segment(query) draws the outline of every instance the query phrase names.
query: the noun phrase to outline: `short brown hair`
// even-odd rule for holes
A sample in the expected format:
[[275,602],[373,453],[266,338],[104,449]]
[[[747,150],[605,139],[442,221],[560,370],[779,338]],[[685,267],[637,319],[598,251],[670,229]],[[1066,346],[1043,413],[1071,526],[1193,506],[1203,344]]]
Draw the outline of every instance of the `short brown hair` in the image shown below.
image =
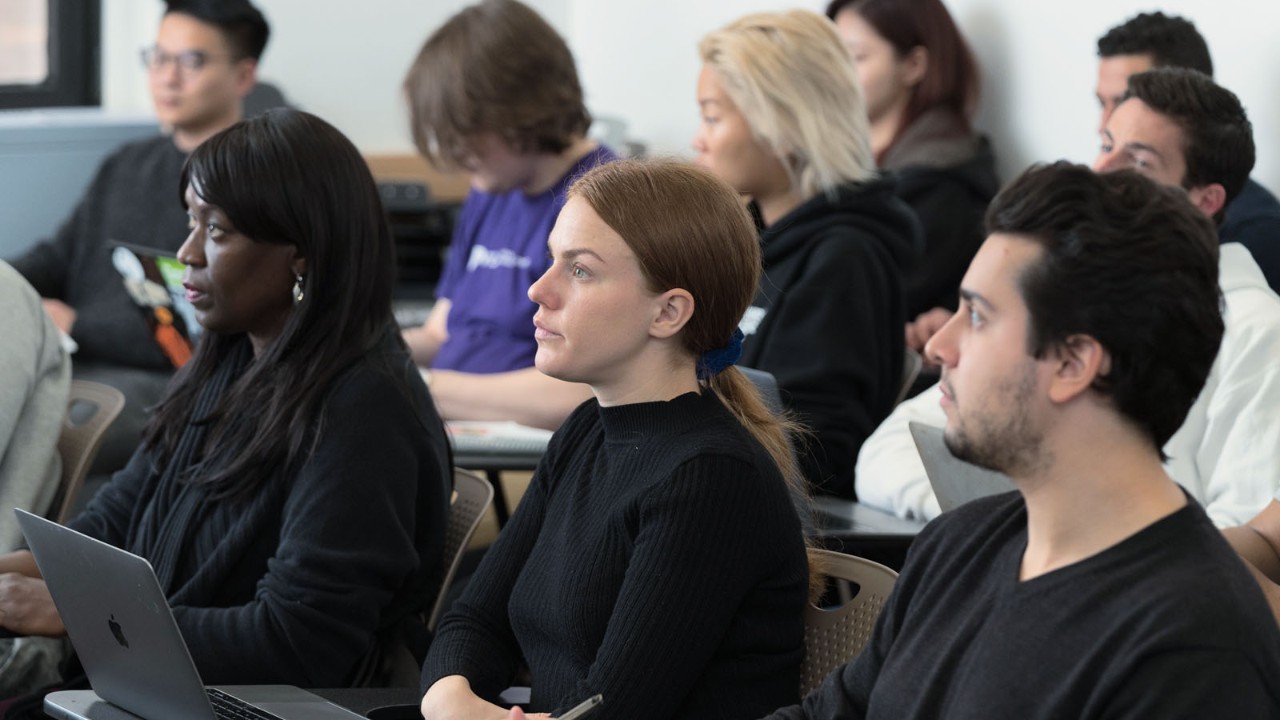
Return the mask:
[[406,76],[404,87],[409,104],[412,136],[420,153],[435,165],[444,168],[461,166],[469,153],[468,142],[478,134],[495,133],[519,152],[559,153],[571,145],[576,136],[585,135],[590,123],[573,57],[562,37],[537,12],[515,0],[484,0],[457,13],[428,38]]

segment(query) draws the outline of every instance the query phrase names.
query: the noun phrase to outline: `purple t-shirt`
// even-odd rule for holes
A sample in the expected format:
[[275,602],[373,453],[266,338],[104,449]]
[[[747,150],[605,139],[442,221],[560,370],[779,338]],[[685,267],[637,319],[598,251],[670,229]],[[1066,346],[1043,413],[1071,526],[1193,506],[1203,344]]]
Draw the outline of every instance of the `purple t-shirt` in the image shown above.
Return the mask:
[[433,360],[432,368],[475,373],[494,373],[532,367],[536,351],[532,321],[537,306],[527,298],[527,288],[549,268],[547,238],[565,201],[565,192],[572,181],[594,166],[617,159],[613,151],[602,145],[580,159],[552,189],[531,197],[519,191],[495,194],[471,190],[456,222],[450,249],[437,289],[437,297],[449,299],[448,337]]

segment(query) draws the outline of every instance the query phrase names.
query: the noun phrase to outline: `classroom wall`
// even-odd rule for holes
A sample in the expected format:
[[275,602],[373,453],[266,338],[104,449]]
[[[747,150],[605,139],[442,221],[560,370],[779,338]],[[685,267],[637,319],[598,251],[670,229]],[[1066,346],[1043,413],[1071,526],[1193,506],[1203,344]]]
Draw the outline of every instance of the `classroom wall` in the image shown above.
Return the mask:
[[[1097,107],[1093,97],[1095,40],[1105,29],[1138,12],[1158,8],[1192,18],[1210,43],[1219,82],[1239,93],[1254,123],[1260,158],[1254,176],[1280,191],[1280,94],[1273,91],[1280,77],[1280,45],[1270,41],[1280,23],[1280,4],[1253,0],[1167,0],[1158,6],[1135,0],[946,0],[983,64],[985,91],[977,124],[992,135],[1006,179],[1030,162],[1062,158],[1089,162],[1097,151]],[[412,152],[398,84],[428,32],[467,3],[460,0],[375,0],[365,3],[307,0],[258,0],[273,25],[273,38],[260,71],[263,77],[279,85],[293,102],[334,122],[367,153]],[[657,152],[689,155],[688,143],[697,121],[694,86],[698,68],[696,45],[701,35],[747,12],[792,6],[821,10],[825,3],[808,0],[788,4],[759,0],[651,0],[641,3],[617,3],[598,0],[527,0],[567,37],[578,59],[589,106],[598,115],[620,116],[630,123],[630,134]],[[112,110],[136,111],[150,108],[137,50],[151,41],[162,4],[145,0],[103,0],[104,104]]]

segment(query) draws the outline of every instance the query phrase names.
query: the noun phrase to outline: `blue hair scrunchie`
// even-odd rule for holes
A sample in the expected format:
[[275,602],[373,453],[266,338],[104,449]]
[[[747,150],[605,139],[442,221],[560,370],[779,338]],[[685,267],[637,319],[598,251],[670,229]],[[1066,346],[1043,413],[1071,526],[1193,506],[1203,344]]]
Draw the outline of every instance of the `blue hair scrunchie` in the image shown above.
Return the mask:
[[725,346],[705,352],[700,356],[697,365],[697,379],[702,380],[708,380],[734,364],[741,356],[744,335],[740,329],[735,328],[730,340]]

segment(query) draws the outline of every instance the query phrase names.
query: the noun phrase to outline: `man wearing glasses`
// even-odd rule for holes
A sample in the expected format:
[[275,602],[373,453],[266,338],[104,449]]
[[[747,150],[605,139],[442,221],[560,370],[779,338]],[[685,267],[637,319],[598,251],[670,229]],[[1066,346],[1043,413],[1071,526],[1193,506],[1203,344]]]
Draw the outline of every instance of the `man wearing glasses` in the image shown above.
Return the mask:
[[136,444],[146,419],[144,409],[157,401],[173,368],[125,289],[110,257],[115,242],[151,247],[172,255],[187,236],[187,218],[177,196],[180,171],[188,153],[210,136],[242,118],[244,98],[255,85],[257,65],[270,33],[264,17],[248,0],[168,0],[155,44],[141,52],[157,116],[165,132],[161,136],[125,145],[104,161],[85,195],[54,236],[36,244],[10,263],[38,290],[54,323],[77,343],[74,376],[113,384],[124,392],[129,402],[105,442],[97,468],[103,472],[122,466]]

